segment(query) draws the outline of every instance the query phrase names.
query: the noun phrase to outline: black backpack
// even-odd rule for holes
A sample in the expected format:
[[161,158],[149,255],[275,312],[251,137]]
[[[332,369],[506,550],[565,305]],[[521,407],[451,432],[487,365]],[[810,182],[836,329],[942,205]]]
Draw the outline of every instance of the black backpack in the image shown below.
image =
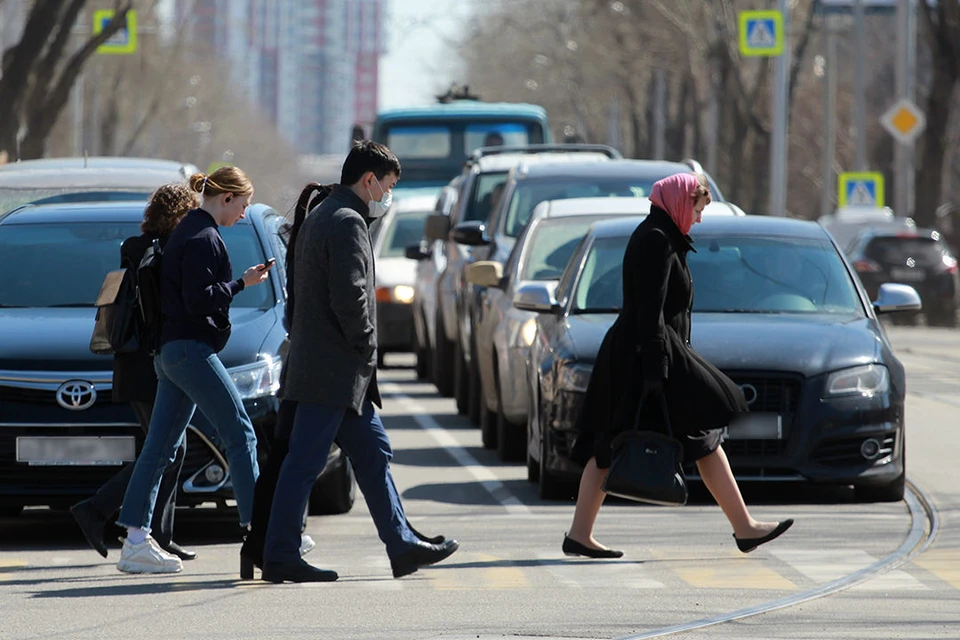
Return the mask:
[[162,255],[158,239],[145,252],[137,269],[122,269],[109,272],[105,278],[95,305],[98,309],[93,333],[89,347],[92,352],[100,355],[127,354],[142,352],[152,354],[156,351],[162,317],[160,306],[160,267]]

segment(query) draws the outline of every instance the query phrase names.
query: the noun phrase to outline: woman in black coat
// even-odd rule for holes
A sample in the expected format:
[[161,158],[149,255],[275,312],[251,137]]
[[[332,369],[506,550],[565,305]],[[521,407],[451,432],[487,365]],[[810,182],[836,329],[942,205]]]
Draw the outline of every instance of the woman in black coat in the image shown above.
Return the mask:
[[[195,194],[184,184],[170,184],[159,187],[152,196],[145,210],[140,235],[127,238],[121,245],[121,268],[136,270],[146,250],[158,239],[162,248],[172,231],[189,210],[197,206]],[[157,377],[153,363],[153,356],[146,348],[139,352],[128,354],[114,354],[112,400],[119,403],[128,402],[145,434],[148,429],[157,390]],[[107,558],[107,549],[103,539],[105,524],[120,508],[134,465],[129,463],[99,489],[95,495],[73,506],[71,511],[82,530],[89,544],[103,556]],[[162,548],[184,560],[196,558],[196,554],[180,547],[172,538],[177,487],[186,449],[185,440],[177,450],[174,460],[166,469],[162,477],[152,522],[155,539]]]
[[[605,495],[601,488],[611,462],[611,442],[618,433],[633,427],[641,399],[650,394],[664,394],[674,435],[683,443],[685,462],[695,461],[702,479],[732,525],[738,547],[745,553],[785,532],[792,524],[792,519],[777,523],[759,522],[750,516],[721,447],[721,431],[735,414],[748,411],[742,392],[729,378],[695,352],[690,344],[693,281],[685,258],[694,243],[688,234],[711,199],[704,176],[677,174],[656,182],[650,196],[651,212],[632,234],[623,257],[623,309],[602,342],[589,384],[572,458],[584,465],[573,522],[562,546],[564,554],[594,557],[622,557],[622,552],[604,547],[593,538],[593,528]],[[656,396],[642,406],[644,415],[656,420],[661,403]]]

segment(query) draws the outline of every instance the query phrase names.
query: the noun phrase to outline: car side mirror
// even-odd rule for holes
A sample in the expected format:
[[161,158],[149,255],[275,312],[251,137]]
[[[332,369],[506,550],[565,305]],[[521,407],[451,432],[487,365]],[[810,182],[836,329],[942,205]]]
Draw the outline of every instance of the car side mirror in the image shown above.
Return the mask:
[[451,225],[449,217],[442,214],[429,214],[425,220],[424,225],[424,237],[430,242],[438,240],[442,241],[446,241],[450,233]]
[[430,254],[424,251],[421,245],[418,244],[405,247],[404,254],[406,258],[418,261],[429,259]]
[[518,309],[540,313],[559,313],[561,308],[555,297],[557,282],[528,281],[520,284],[513,297],[513,305]]
[[920,310],[922,306],[920,296],[914,288],[908,285],[892,283],[885,283],[880,285],[877,298],[872,304],[877,314],[884,314],[903,311],[911,311]]
[[495,261],[478,261],[468,266],[465,274],[466,280],[472,284],[484,287],[492,287],[496,288],[501,286],[503,279],[503,265]]
[[450,238],[456,243],[469,246],[481,246],[490,244],[490,240],[486,238],[485,231],[485,225],[479,221],[467,221],[459,224],[451,231]]

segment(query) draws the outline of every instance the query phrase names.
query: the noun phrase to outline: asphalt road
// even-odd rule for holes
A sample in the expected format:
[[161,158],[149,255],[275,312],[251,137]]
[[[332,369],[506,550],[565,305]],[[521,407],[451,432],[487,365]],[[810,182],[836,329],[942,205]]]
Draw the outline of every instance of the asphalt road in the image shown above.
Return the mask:
[[[178,540],[202,554],[175,576],[129,576],[117,572],[118,543],[105,561],[87,547],[68,514],[31,509],[17,519],[0,520],[0,639],[169,637],[174,638],[344,638],[446,640],[501,638],[790,638],[960,638],[960,455],[960,332],[906,327],[890,334],[908,370],[908,475],[921,497],[894,504],[856,504],[850,491],[793,486],[744,487],[756,516],[768,519],[794,517],[798,522],[785,537],[746,556],[736,550],[725,518],[706,496],[696,493],[687,507],[664,509],[611,501],[600,514],[597,537],[627,552],[621,560],[593,561],[563,557],[559,546],[572,514],[572,502],[545,502],[538,499],[522,465],[502,464],[480,445],[480,432],[456,414],[452,400],[437,397],[431,385],[416,382],[409,368],[383,370],[385,405],[383,415],[395,447],[394,471],[409,517],[422,530],[460,539],[461,550],[445,562],[397,581],[390,577],[389,564],[362,501],[348,515],[310,518],[308,531],[319,543],[307,559],[341,573],[339,583],[279,586],[238,580],[238,532],[233,518],[204,509],[178,514]],[[931,515],[921,509],[924,497],[933,505]],[[748,617],[724,622],[732,611]],[[761,614],[771,601],[782,608]],[[861,582],[845,589],[852,575]]]

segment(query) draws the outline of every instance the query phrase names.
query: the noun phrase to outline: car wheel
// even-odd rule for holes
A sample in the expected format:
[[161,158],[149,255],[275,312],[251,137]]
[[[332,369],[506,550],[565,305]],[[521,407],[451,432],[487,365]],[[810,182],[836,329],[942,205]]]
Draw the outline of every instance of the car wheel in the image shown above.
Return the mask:
[[534,424],[533,404],[537,400],[531,393],[528,402],[528,408],[526,430],[526,440],[525,444],[528,481],[535,483],[539,481],[540,473],[539,462],[530,454],[530,443],[532,439],[531,429]]
[[927,326],[952,327],[958,327],[958,318],[955,310],[953,311],[946,311],[938,313],[929,313],[926,317]]
[[449,397],[454,395],[455,344],[445,338],[442,319],[438,310],[436,317],[436,341],[433,353],[432,381],[442,396]]
[[418,380],[427,380],[429,377],[429,368],[431,361],[431,355],[427,341],[420,341],[418,332],[414,330],[414,347],[416,358],[416,365],[415,370]]
[[472,424],[476,426],[480,426],[481,418],[481,411],[483,403],[481,393],[481,382],[475,345],[471,352],[472,356],[468,371],[468,391],[467,414]]
[[377,354],[377,368],[381,370],[384,366],[384,359],[385,353],[382,351],[378,349]]
[[311,491],[308,507],[310,515],[331,515],[347,513],[351,510],[355,500],[356,484],[352,466],[346,456],[342,456],[339,468],[331,474],[318,480],[314,485]]
[[522,461],[526,450],[525,441],[526,429],[513,424],[509,422],[503,412],[500,389],[499,368],[495,363],[494,372],[494,380],[496,396],[496,428],[498,457],[504,462]]
[[467,415],[469,410],[469,387],[468,368],[458,340],[454,346],[454,377],[453,387],[457,410],[459,415]]
[[555,500],[567,497],[564,488],[559,479],[554,476],[546,466],[547,460],[547,454],[549,434],[544,430],[541,435],[541,442],[539,466],[539,498],[547,500]]
[[497,436],[496,411],[492,411],[486,408],[485,403],[482,398],[486,397],[486,393],[481,393],[481,405],[480,426],[482,443],[485,449],[494,449],[497,445]]

